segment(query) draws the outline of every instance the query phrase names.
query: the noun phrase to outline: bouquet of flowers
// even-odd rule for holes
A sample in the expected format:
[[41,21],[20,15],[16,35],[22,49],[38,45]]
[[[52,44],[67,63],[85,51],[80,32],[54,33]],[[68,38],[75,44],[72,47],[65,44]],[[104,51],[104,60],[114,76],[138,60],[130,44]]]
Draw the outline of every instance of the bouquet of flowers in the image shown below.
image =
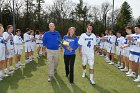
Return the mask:
[[66,49],[70,51],[71,53],[73,49],[69,46],[71,44],[65,40],[58,40],[62,45],[66,47]]
[[69,47],[69,42],[68,42],[64,40],[63,39],[62,43],[64,46]]

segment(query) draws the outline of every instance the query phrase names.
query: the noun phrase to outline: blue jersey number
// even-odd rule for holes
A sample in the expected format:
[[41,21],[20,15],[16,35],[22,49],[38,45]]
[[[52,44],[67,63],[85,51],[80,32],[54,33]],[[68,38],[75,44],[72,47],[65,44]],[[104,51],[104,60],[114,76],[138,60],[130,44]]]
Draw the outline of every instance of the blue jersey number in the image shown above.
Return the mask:
[[13,40],[10,40],[10,45],[14,45],[14,44]]
[[90,49],[91,45],[91,41],[88,41],[87,47],[89,47]]
[[128,44],[128,40],[126,38],[124,44]]

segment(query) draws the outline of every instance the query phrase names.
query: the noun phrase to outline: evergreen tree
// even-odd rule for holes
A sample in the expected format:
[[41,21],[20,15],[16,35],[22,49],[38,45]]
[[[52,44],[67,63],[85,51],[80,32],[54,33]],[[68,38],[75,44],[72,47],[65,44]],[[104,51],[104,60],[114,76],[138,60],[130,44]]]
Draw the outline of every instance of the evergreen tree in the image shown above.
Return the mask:
[[121,8],[120,12],[117,18],[117,22],[118,30],[122,30],[126,27],[125,26],[129,24],[129,26],[132,18],[132,10],[129,4],[125,1],[122,5]]

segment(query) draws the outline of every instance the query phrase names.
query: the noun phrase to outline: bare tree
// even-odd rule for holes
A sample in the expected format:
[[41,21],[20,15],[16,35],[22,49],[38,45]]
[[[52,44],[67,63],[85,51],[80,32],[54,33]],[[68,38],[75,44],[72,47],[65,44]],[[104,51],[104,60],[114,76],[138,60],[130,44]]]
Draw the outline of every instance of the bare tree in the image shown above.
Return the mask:
[[97,19],[98,21],[100,17],[100,11],[99,6],[95,6],[91,8],[90,11],[90,12],[92,16],[91,21],[92,19],[94,23]]
[[16,20],[17,27],[18,27],[20,14],[22,10],[24,2],[23,4],[23,0],[15,0],[15,8]]
[[102,4],[101,9],[103,16],[103,22],[105,26],[105,30],[106,29],[106,25],[107,17],[108,12],[110,11],[112,6],[111,6],[109,2],[105,2],[103,3]]

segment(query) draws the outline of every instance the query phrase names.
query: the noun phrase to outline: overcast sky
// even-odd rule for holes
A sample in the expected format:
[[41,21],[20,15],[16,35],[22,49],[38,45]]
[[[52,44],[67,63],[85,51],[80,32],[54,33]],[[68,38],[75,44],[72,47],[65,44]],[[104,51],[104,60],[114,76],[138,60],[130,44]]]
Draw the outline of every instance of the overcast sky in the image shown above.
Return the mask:
[[[122,4],[124,1],[127,1],[130,5],[132,9],[134,18],[138,18],[140,15],[140,0],[119,0],[115,0],[115,8],[119,8]],[[95,5],[99,5],[100,6],[103,2],[107,1],[111,3],[112,3],[113,0],[84,0],[84,2],[89,4],[93,6]],[[45,0],[47,4],[48,3],[52,3],[53,0]],[[71,0],[78,3],[80,1],[78,0]]]

